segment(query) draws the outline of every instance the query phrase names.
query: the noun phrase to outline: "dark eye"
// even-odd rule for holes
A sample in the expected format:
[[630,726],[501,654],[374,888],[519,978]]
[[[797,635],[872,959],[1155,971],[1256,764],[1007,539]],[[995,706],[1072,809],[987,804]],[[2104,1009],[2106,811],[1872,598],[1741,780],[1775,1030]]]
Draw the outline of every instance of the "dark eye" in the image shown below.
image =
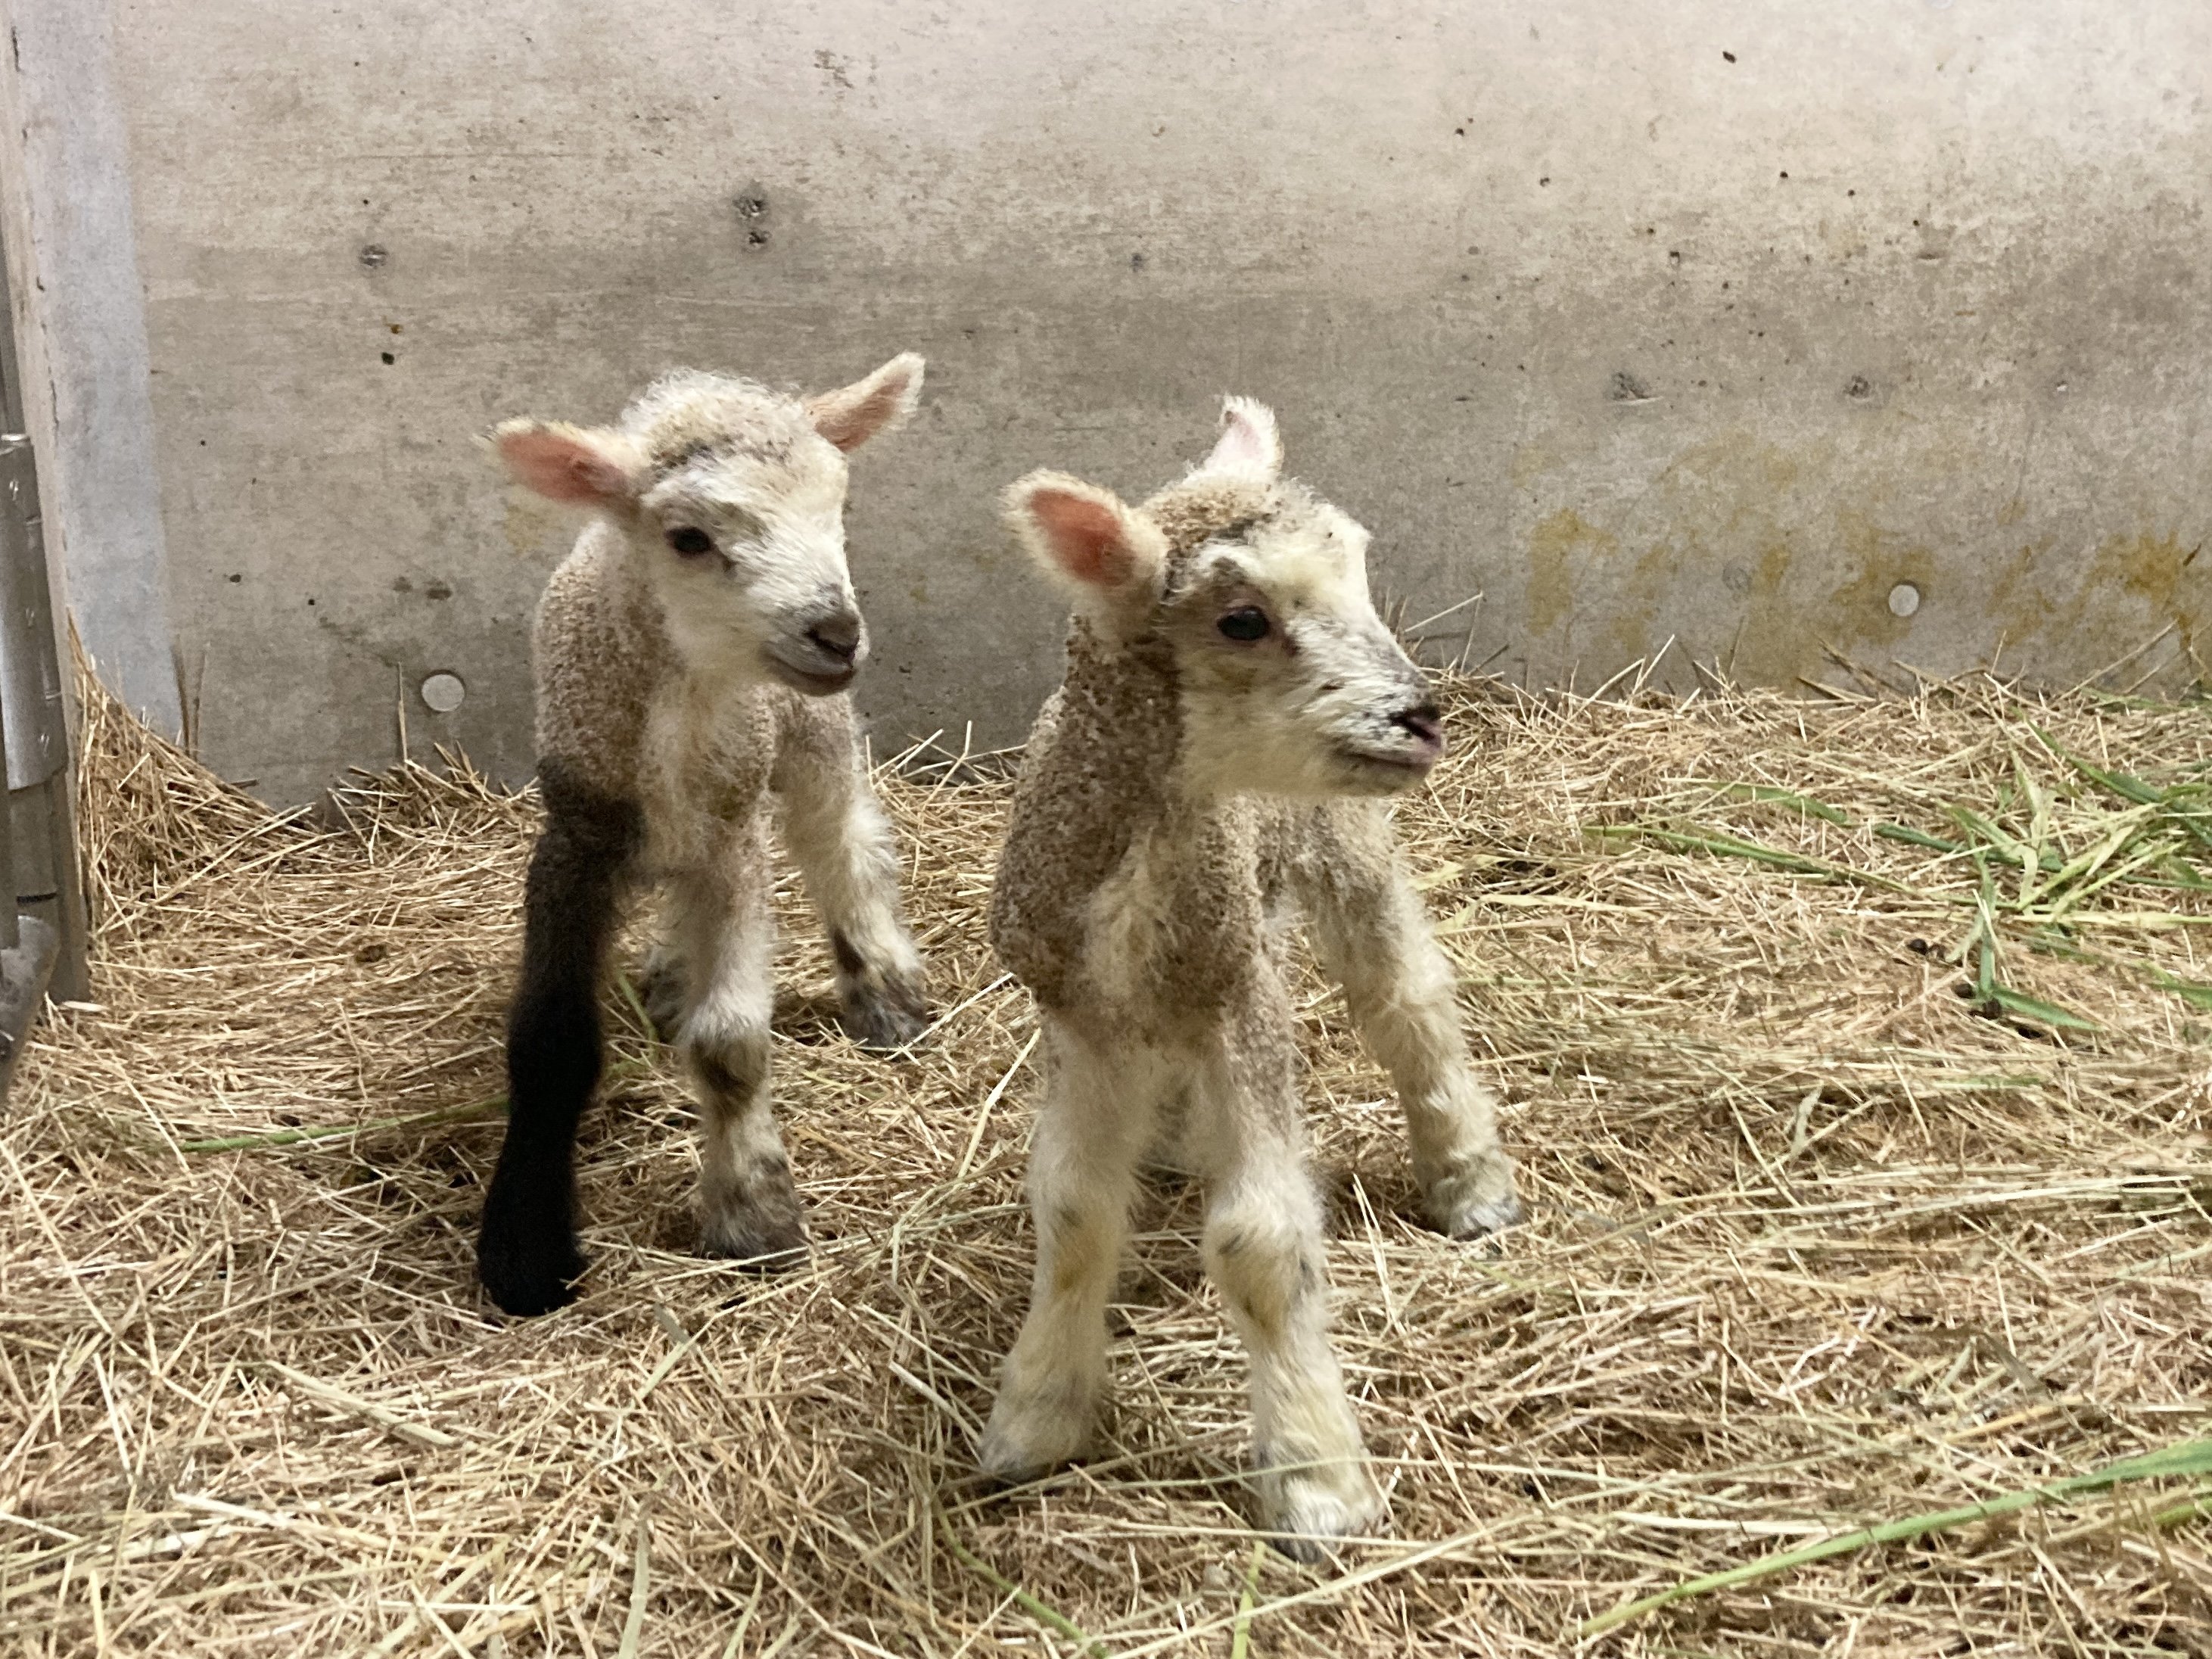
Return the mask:
[[1218,621],[1217,629],[1227,639],[1241,642],[1251,642],[1265,637],[1270,631],[1271,624],[1265,612],[1255,607],[1244,607],[1228,612]]
[[670,530],[666,535],[667,544],[677,553],[686,557],[697,557],[714,551],[714,544],[711,537],[705,532],[695,526],[679,526]]

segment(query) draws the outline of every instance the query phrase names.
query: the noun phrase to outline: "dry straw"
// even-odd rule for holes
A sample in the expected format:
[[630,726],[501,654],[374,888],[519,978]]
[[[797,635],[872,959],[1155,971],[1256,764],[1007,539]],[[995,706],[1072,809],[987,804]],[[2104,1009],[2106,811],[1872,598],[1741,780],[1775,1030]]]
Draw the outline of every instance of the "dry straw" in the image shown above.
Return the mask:
[[[2185,1454],[2124,1484],[2095,1476],[2203,1436],[2212,1388],[2212,1155],[2206,1144],[2212,726],[2203,708],[1964,683],[1811,702],[1715,686],[1691,700],[1534,698],[1462,678],[1449,684],[1457,757],[1401,817],[1523,1161],[1533,1219],[1492,1249],[1449,1243],[1419,1227],[1389,1094],[1318,981],[1304,995],[1317,1166],[1332,1197],[1340,1346],[1392,1490],[1391,1532],[1312,1571],[1255,1548],[1245,1522],[1243,1368],[1195,1263],[1192,1194],[1152,1194],[1115,1314],[1117,1413],[1093,1462],[1029,1488],[994,1493],[971,1474],[971,1442],[1023,1299],[1030,1249],[1019,1194],[1035,1020],[988,956],[980,924],[1006,789],[982,769],[916,753],[884,780],[944,1021],[901,1062],[861,1054],[824,1018],[827,968],[787,879],[777,1085],[817,1246],[806,1270],[766,1285],[687,1254],[690,1107],[625,998],[609,998],[618,1068],[583,1148],[593,1269],[578,1307],[538,1323],[495,1318],[471,1282],[470,1234],[498,1135],[499,1032],[534,808],[455,764],[358,779],[325,814],[275,817],[86,690],[83,817],[98,917],[95,1001],[50,1012],[0,1121],[0,1654],[1273,1654],[1662,1653],[2212,1652],[2204,1480]],[[1640,1596],[1865,1528],[1872,1534],[1577,1636]]]

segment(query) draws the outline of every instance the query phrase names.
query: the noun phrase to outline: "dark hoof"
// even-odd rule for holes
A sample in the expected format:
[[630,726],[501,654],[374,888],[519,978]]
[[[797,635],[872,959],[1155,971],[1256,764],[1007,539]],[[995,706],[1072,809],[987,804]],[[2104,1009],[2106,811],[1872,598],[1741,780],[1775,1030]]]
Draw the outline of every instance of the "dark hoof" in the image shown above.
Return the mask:
[[894,984],[872,988],[849,983],[842,988],[841,1026],[853,1040],[868,1049],[881,1051],[898,1049],[914,1042],[928,1029],[932,1020],[926,1000],[917,988]]
[[710,1218],[702,1227],[698,1250],[702,1255],[730,1261],[746,1271],[765,1275],[790,1272],[805,1263],[809,1250],[805,1230],[794,1208],[789,1215],[764,1216],[757,1212]]
[[489,1211],[478,1239],[477,1262],[480,1279],[494,1302],[507,1314],[532,1317],[550,1312],[576,1299],[575,1284],[588,1265],[564,1224],[557,1230],[498,1224]]
[[1319,1566],[1329,1560],[1333,1553],[1318,1540],[1286,1533],[1262,1533],[1265,1542],[1277,1553],[1294,1562],[1308,1566]]

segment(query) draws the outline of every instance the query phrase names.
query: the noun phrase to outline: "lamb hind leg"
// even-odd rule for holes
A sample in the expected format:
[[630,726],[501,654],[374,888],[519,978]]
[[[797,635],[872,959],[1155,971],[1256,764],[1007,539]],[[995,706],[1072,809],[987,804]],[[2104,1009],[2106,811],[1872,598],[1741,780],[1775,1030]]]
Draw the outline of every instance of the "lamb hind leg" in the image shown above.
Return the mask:
[[669,928],[664,922],[648,948],[637,974],[636,990],[655,1037],[662,1042],[674,1044],[690,999],[688,969],[678,954]]
[[539,768],[548,821],[533,853],[526,884],[525,939],[520,981],[508,1018],[506,1057],[510,1091],[507,1126],[480,1224],[477,1252],[479,1275],[495,1304],[512,1315],[540,1315],[574,1299],[572,1285],[586,1266],[575,1237],[573,1152],[577,1127],[600,1073],[602,1057],[598,1004],[599,978],[616,919],[620,875],[638,846],[641,821],[635,805],[578,786],[556,762]]
[[1386,821],[1371,811],[1361,817],[1340,809],[1316,814],[1315,849],[1297,866],[1296,884],[1323,968],[1342,985],[1353,1020],[1393,1079],[1406,1119],[1413,1170],[1431,1221],[1449,1236],[1470,1238],[1510,1225],[1522,1218],[1512,1160],[1498,1142],[1492,1096],[1472,1070],[1456,999],[1455,975],[1431,931],[1419,898],[1403,876]]
[[845,1030],[870,1048],[895,1048],[920,1035],[929,1023],[922,963],[901,915],[896,860],[889,831],[861,766],[849,707],[839,700],[805,704],[793,716],[778,762],[775,786],[786,802],[786,839],[828,934],[836,965]]

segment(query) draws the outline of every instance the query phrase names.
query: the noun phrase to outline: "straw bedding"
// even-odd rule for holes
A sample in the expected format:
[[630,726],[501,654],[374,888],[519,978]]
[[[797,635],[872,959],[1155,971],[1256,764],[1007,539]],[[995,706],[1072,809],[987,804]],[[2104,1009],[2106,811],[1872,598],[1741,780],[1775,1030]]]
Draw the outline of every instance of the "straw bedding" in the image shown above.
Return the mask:
[[[817,1246],[807,1269],[768,1283],[688,1255],[690,1109],[669,1060],[611,988],[614,1074],[581,1148],[592,1271],[578,1306],[535,1323],[499,1319],[473,1285],[470,1236],[498,1140],[499,1037],[534,808],[452,763],[358,780],[328,812],[275,818],[87,692],[82,814],[98,915],[94,1002],[48,1011],[0,1123],[0,1654],[398,1654],[1561,1653],[1582,1621],[1679,1579],[1869,1524],[2036,1486],[2204,1434],[2212,1389],[2212,1166],[2203,706],[2023,694],[1986,681],[1806,702],[1715,686],[1692,700],[1534,698],[1463,678],[1448,683],[1455,757],[1400,817],[1523,1166],[1531,1221],[1489,1249],[1450,1243],[1419,1226],[1392,1101],[1318,979],[1304,999],[1316,1165],[1331,1198],[1338,1343],[1392,1494],[1390,1533],[1310,1570],[1255,1548],[1244,1521],[1243,1366],[1196,1264],[1194,1194],[1149,1194],[1115,1313],[1115,1413],[1096,1460],[1028,1489],[994,1492],[974,1477],[969,1449],[1024,1302],[1031,1243],[1020,1200],[1035,1018],[981,941],[1003,779],[921,752],[883,780],[943,1023],[901,1064],[859,1053],[827,1018],[828,963],[787,877],[776,1085]],[[1644,1654],[2212,1653],[2212,1555],[2203,1482],[2145,1481],[1699,1595],[1595,1638],[1599,1650]]]

